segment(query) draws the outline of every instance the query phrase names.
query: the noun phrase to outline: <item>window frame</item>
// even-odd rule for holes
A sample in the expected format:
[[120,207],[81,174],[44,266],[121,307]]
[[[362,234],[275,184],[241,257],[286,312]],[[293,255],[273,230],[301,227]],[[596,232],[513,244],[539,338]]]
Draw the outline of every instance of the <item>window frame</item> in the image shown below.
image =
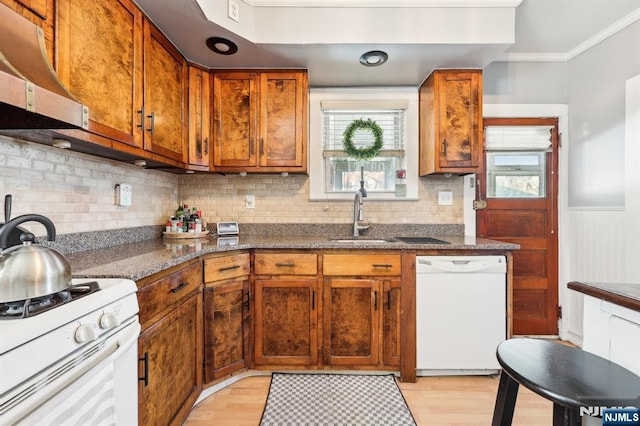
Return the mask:
[[351,88],[311,89],[309,97],[309,113],[310,117],[309,134],[309,201],[352,200],[355,192],[328,192],[326,186],[326,174],[322,132],[322,105],[337,102],[350,102],[368,104],[377,109],[383,109],[385,104],[397,104],[401,102],[406,105],[405,117],[404,166],[406,173],[406,196],[399,197],[392,193],[370,193],[367,198],[371,200],[400,201],[413,201],[418,200],[418,91],[417,87],[396,87],[392,88]]

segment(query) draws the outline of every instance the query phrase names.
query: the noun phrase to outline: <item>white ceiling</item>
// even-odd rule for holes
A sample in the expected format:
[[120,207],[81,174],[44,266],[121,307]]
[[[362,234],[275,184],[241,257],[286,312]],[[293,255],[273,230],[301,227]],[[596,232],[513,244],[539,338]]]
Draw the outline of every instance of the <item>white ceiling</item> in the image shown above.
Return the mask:
[[[230,68],[308,68],[311,87],[364,86],[417,86],[434,68],[483,67],[496,60],[540,60],[563,61],[569,59],[600,40],[640,18],[640,0],[234,0],[240,12],[240,22],[235,22],[227,17],[228,0],[135,0],[145,12],[190,61],[213,69]],[[232,56],[219,55],[208,50],[204,41],[211,36],[223,36],[238,44],[238,53]],[[369,50],[385,50],[389,55],[389,61],[381,67],[363,67],[358,61],[360,55]]]

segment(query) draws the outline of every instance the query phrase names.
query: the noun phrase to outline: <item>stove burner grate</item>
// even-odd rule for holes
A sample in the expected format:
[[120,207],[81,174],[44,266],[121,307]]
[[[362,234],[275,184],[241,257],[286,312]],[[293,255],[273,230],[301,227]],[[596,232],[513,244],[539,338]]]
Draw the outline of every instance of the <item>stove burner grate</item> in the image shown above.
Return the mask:
[[17,301],[0,303],[0,320],[26,318],[34,316],[52,309],[66,303],[71,302],[85,296],[100,290],[98,283],[95,281],[84,283],[71,286],[60,292],[49,295]]

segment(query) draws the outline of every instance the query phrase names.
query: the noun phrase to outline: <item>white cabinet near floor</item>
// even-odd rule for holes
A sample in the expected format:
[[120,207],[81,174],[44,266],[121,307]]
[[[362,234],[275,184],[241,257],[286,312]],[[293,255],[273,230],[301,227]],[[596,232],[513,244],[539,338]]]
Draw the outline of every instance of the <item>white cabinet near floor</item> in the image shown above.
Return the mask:
[[628,369],[636,374],[640,375],[640,312],[617,305],[588,295],[584,295],[584,328],[583,349],[608,359]]

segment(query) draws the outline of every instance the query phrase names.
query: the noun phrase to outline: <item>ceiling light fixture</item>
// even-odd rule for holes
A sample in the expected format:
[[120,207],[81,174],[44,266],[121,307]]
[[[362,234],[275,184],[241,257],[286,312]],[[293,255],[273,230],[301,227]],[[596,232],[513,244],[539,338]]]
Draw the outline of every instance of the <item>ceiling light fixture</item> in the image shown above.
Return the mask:
[[388,54],[383,51],[375,50],[364,53],[359,60],[361,64],[368,67],[372,67],[379,66],[385,63],[388,59]]
[[58,148],[63,149],[67,149],[71,147],[71,142],[67,140],[63,139],[54,138],[53,141],[52,146]]
[[209,49],[216,53],[223,55],[231,55],[235,54],[238,50],[237,45],[232,41],[222,37],[211,37],[206,40],[206,44]]

